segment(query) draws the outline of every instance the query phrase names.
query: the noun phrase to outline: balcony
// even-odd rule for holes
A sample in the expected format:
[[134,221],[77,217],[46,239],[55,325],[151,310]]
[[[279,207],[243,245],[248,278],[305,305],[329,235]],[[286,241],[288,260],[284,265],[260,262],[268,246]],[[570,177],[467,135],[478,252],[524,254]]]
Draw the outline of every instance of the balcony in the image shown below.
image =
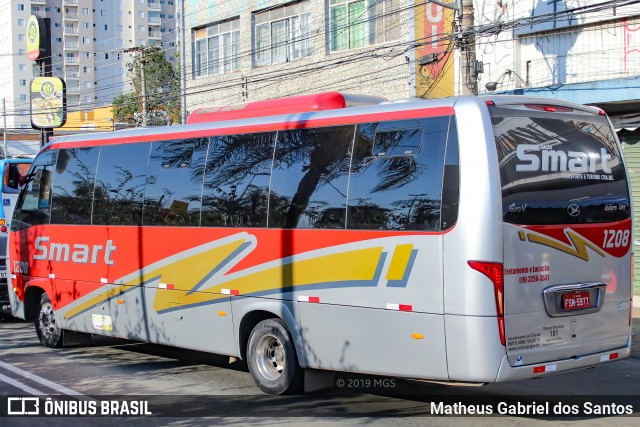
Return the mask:
[[79,72],[71,72],[67,71],[64,76],[65,79],[67,80],[71,80],[71,79],[75,80],[79,79]]
[[38,5],[42,4],[42,5],[46,4],[46,0],[32,0],[31,3],[33,5]]
[[64,63],[67,64],[79,64],[79,58],[77,57],[65,57],[64,59]]
[[78,14],[76,13],[65,13],[64,15],[64,19],[67,20],[78,20]]
[[68,94],[79,94],[80,92],[80,86],[78,85],[75,85],[71,86],[67,86],[66,90]]
[[32,13],[31,14],[37,17],[44,18],[48,17],[47,16],[47,13],[44,11],[32,11]]
[[65,41],[63,46],[64,50],[78,50],[78,46],[79,46],[78,42],[67,42]]
[[78,0],[65,0],[62,2],[66,5],[78,5]]
[[78,28],[73,27],[65,26],[63,32],[64,35],[78,35]]
[[161,10],[162,5],[158,2],[150,2],[152,1],[148,2],[148,9],[151,10]]
[[150,17],[152,16],[148,17],[148,24],[151,25],[161,25],[161,18],[159,17]]
[[149,39],[161,39],[162,37],[162,35],[160,31],[149,31],[148,34]]

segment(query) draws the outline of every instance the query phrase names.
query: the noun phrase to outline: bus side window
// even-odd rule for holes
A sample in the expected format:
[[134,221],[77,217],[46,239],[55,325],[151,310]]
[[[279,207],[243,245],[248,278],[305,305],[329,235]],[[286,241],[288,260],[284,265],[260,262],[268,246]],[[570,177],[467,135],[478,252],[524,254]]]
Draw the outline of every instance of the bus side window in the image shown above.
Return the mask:
[[349,186],[347,218],[347,228],[356,229],[437,231],[441,227],[440,218],[444,153],[449,117],[427,119],[395,121],[359,125],[356,136]]
[[58,151],[50,150],[39,155],[35,160],[32,168],[26,178],[25,187],[24,191],[20,193],[14,214],[14,220],[11,224],[12,231],[16,231],[34,225],[48,224],[50,220],[51,190],[53,171],[57,157]]
[[155,142],[152,144],[145,190],[143,218],[143,225],[200,226],[200,220],[203,174],[208,146],[208,138],[184,139]]
[[308,129],[279,132],[271,181],[269,209],[269,228],[322,228],[345,229],[346,197],[350,154],[355,129],[353,125]]
[[95,146],[90,148],[60,149],[56,165],[52,197],[51,224],[91,224],[91,211],[93,196],[96,170],[100,148]]
[[441,225],[442,230],[446,230],[454,226],[457,221],[458,215],[460,178],[459,155],[459,146],[455,116],[451,116],[451,118],[447,140],[445,160],[445,166],[443,176],[442,204],[441,211]]
[[267,207],[270,177],[276,132],[242,135],[215,136],[211,138],[205,171],[202,200],[201,225],[209,227],[265,227],[267,223]]
[[113,145],[101,147],[100,156],[95,182],[93,204],[92,225],[131,225],[138,226],[142,225],[142,209],[150,147],[150,143]]

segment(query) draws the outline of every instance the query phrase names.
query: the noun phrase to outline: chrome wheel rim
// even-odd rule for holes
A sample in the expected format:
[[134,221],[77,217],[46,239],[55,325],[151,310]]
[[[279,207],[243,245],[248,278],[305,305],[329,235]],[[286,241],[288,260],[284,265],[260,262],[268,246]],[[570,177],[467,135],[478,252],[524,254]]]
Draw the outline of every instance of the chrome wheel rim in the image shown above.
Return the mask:
[[266,335],[260,339],[256,347],[256,365],[259,372],[264,378],[273,381],[281,377],[285,369],[285,351],[284,347],[279,339],[273,335]]
[[42,334],[45,339],[48,340],[55,334],[56,329],[56,325],[55,314],[51,303],[47,302],[48,303],[43,304],[40,310],[39,317],[39,327]]

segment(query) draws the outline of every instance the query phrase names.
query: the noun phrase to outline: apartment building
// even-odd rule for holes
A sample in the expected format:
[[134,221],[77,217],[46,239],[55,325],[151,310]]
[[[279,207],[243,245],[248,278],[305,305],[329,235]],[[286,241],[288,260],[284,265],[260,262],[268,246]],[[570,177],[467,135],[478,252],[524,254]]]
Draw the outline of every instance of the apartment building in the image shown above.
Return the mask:
[[69,112],[88,112],[98,107],[109,105],[115,96],[129,89],[130,82],[127,76],[127,64],[135,53],[125,53],[126,49],[138,46],[161,46],[170,62],[175,60],[175,20],[176,6],[173,0],[17,0],[0,4],[0,55],[4,58],[0,62],[0,89],[6,105],[7,129],[31,129],[29,111],[29,84],[34,75],[39,73],[33,62],[26,58],[26,23],[30,15],[49,18],[52,53],[52,74],[65,80],[67,88],[67,103]]

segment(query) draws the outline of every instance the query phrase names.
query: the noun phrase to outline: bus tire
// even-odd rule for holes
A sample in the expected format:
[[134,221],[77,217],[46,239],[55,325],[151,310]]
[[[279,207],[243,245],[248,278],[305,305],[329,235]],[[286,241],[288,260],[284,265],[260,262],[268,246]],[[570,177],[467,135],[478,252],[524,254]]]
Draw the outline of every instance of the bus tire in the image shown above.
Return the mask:
[[297,393],[302,390],[303,380],[303,373],[298,363],[295,347],[289,331],[282,320],[274,318],[264,320],[257,324],[250,334],[247,351],[247,361],[248,367],[259,389],[268,394],[276,395]]
[[47,293],[43,293],[41,296],[38,312],[34,323],[37,335],[42,345],[51,348],[57,348],[62,347],[63,342],[62,337],[62,330],[57,322],[56,315],[49,297]]

